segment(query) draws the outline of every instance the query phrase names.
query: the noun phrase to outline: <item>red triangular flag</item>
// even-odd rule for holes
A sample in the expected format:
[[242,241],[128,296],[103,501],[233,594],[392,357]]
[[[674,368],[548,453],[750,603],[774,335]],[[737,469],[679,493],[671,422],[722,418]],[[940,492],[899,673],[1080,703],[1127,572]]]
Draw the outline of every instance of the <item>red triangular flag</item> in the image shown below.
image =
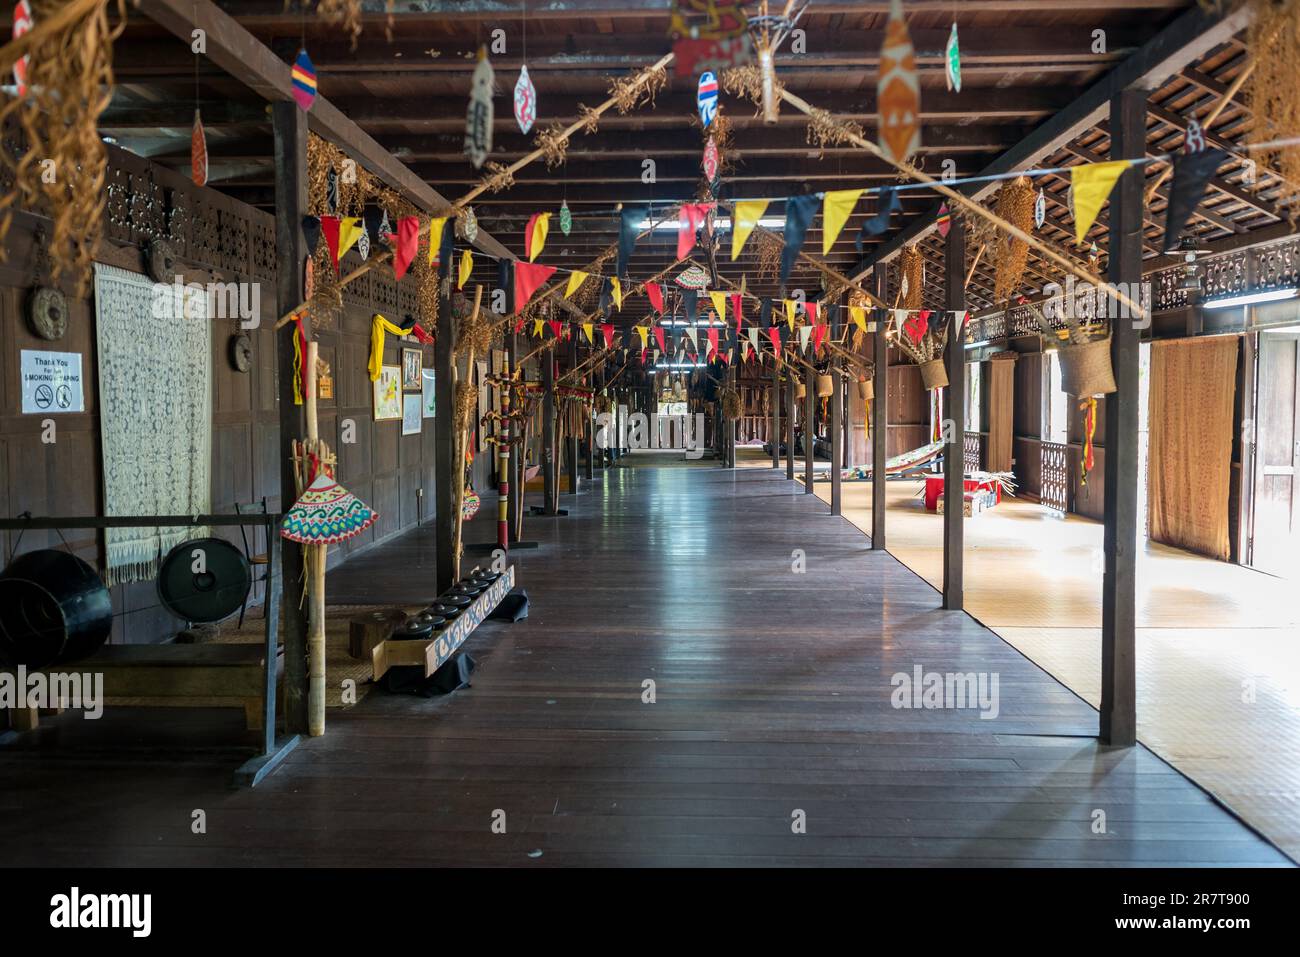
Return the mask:
[[606,349],[613,349],[614,325],[607,323],[603,323],[600,328],[604,339]]
[[742,323],[742,310],[743,296],[739,293],[732,293],[730,297],[732,313],[735,318],[738,336],[741,329]]
[[515,334],[518,334],[522,332],[525,324],[525,320],[521,318],[517,320],[515,327]]
[[517,311],[525,306],[536,290],[553,275],[557,267],[519,261],[514,264],[514,304]]
[[813,342],[813,350],[814,354],[817,352],[824,337],[827,330],[826,325],[818,323],[813,326],[812,336]]
[[818,303],[811,301],[805,301],[804,305],[806,314],[811,323],[816,324],[818,315]]
[[709,346],[714,354],[717,354],[719,341],[718,329],[715,327],[710,327],[707,331],[707,335]]
[[561,338],[563,329],[561,322],[558,320],[548,320],[547,324],[555,338]]
[[665,354],[667,353],[664,330],[661,326],[655,326],[653,330],[660,352]]
[[643,365],[645,364],[647,349],[643,348],[640,354],[640,360]]
[[779,354],[781,350],[781,343],[779,327],[773,326],[767,330],[770,341],[771,340],[774,350]]
[[[398,231],[395,238],[396,244],[394,252],[394,272],[396,280],[401,280],[418,252],[420,225],[418,216],[401,217],[398,221]],[[332,248],[337,248],[337,242]],[[337,271],[337,258],[335,263]]]
[[321,230],[326,240],[332,263],[337,273],[339,269],[339,245],[340,219],[336,216],[321,216],[320,221]]
[[664,306],[662,289],[659,283],[645,283],[645,290],[652,306],[655,310],[661,313],[664,311]]
[[677,260],[685,259],[695,245],[696,239],[696,233],[701,223],[712,207],[713,203],[686,203],[681,206],[679,214],[679,234],[677,248]]

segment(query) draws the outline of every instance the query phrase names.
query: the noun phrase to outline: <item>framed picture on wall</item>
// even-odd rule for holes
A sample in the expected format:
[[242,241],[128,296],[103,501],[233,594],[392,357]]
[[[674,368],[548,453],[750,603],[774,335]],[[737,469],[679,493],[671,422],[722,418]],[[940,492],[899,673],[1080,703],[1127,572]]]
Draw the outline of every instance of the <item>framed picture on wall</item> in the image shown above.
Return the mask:
[[422,387],[422,352],[418,349],[405,349],[401,349],[402,357],[402,389],[410,391],[419,391]]
[[427,369],[422,371],[423,388],[422,395],[423,418],[434,418],[436,410],[435,377],[435,371]]
[[412,393],[403,395],[402,435],[419,434],[422,428],[422,395]]
[[375,421],[401,419],[403,412],[403,407],[401,399],[401,367],[394,365],[383,365],[378,379],[373,382],[373,397],[374,417]]

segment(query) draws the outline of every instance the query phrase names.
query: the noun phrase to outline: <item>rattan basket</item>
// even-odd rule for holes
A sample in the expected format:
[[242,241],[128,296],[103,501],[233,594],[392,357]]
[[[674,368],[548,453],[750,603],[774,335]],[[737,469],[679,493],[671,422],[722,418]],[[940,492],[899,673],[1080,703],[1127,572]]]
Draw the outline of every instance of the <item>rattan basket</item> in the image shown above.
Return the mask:
[[1111,363],[1111,338],[1107,337],[1078,345],[1061,344],[1058,349],[1063,392],[1082,398],[1113,393],[1117,391]]
[[803,381],[796,381],[795,386],[795,398],[802,401],[806,394],[806,388]]
[[818,398],[830,397],[834,391],[832,376],[828,374],[818,374],[816,381],[816,394]]
[[857,382],[857,386],[859,398],[864,401],[869,401],[874,399],[874,386],[873,379],[863,378],[859,378]]
[[926,390],[933,390],[948,386],[949,382],[943,360],[938,358],[919,364],[923,385]]

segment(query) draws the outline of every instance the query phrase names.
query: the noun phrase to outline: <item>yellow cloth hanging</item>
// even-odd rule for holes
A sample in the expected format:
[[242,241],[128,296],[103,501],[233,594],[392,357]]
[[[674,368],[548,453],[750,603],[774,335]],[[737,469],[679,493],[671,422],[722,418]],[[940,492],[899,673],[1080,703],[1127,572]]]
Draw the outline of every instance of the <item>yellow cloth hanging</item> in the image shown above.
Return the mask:
[[429,234],[428,263],[432,264],[438,259],[445,225],[448,217],[436,217],[429,220]]
[[853,209],[864,191],[862,188],[825,192],[823,198],[823,255],[827,255],[851,214]]
[[731,257],[732,261],[736,260],[747,239],[759,222],[770,201],[765,199],[757,200],[740,201],[735,204],[735,221],[732,232],[732,242]]
[[383,354],[386,332],[399,336],[405,336],[408,332],[379,314],[374,314],[372,321],[370,357],[368,366],[370,381],[376,381],[380,378],[383,361]]

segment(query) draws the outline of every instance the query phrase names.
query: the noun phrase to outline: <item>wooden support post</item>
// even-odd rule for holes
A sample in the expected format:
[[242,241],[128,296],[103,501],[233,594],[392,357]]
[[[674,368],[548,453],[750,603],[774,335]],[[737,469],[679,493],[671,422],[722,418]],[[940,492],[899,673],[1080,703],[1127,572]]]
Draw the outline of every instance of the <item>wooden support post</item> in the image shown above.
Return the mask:
[[[831,468],[831,514],[842,515],[842,475],[844,451],[846,446],[844,404],[844,381],[838,366],[833,364],[831,369],[832,389],[830,404],[830,427],[832,439]],[[838,338],[842,325],[841,314],[844,308],[843,304],[836,304],[832,311],[833,316],[830,331],[832,341]]]
[[814,491],[814,453],[816,433],[815,417],[816,407],[816,373],[810,364],[804,371],[805,390],[804,403],[803,442],[804,458],[804,493],[812,495]]
[[772,375],[769,437],[772,449],[772,469],[780,469],[781,419],[781,407],[782,397],[780,385],[780,367],[778,363],[774,362]]
[[[871,538],[873,550],[886,550],[886,477],[889,377],[888,372],[888,348],[886,336],[888,317],[883,311],[876,311],[876,330],[873,336],[874,384],[874,397],[871,410],[872,490],[872,529]],[[873,269],[874,292],[878,299],[885,295],[885,279],[884,266]]]
[[544,390],[543,403],[543,445],[542,468],[544,491],[544,514],[552,515],[556,514],[558,503],[558,457],[556,453],[556,441],[554,356],[549,352],[544,350],[538,358],[542,368],[542,382]]
[[[307,251],[300,224],[308,209],[307,166],[307,116],[291,99],[272,103],[275,160],[276,258],[281,267],[276,273],[276,303],[287,308],[304,299],[304,274]],[[279,573],[282,583],[283,599],[285,663],[284,668],[284,712],[286,728],[292,733],[306,732],[308,681],[307,654],[307,626],[303,548],[296,545],[282,549]],[[304,408],[294,402],[294,338],[299,334],[296,325],[291,323],[274,333],[277,365],[280,480],[280,511],[287,511],[298,498],[292,443],[305,435]],[[310,335],[310,318],[304,315],[303,328]]]
[[[948,338],[944,351],[945,367],[950,385],[944,390],[942,435],[947,444],[944,448],[944,503],[942,608],[960,611],[963,607],[964,492],[964,465],[963,446],[965,426],[964,396],[965,392],[965,365],[964,332],[961,318],[950,313]],[[951,311],[965,309],[966,234],[964,221],[955,217],[946,239],[945,262],[946,308]]]
[[[1137,544],[1139,365],[1139,333],[1135,319],[1113,319],[1111,352],[1117,392],[1105,397],[1105,478],[1100,737],[1105,744],[1130,747],[1136,743],[1135,624],[1135,561]],[[1126,169],[1115,188],[1110,201],[1108,280],[1113,284],[1136,284],[1142,280],[1143,167]],[[1142,157],[1145,151],[1147,90],[1127,89],[1115,94],[1110,103],[1111,160]]]
[[438,314],[436,319],[435,380],[435,405],[439,412],[434,419],[435,511],[435,581],[437,594],[442,594],[454,584],[455,515],[458,485],[463,484],[463,461],[456,461],[456,432],[454,410],[454,361],[455,325],[452,312],[450,269],[455,256],[447,256],[439,266],[440,285]]
[[795,411],[795,373],[793,367],[786,364],[786,421],[785,426],[786,448],[786,477],[789,481],[794,479]]

